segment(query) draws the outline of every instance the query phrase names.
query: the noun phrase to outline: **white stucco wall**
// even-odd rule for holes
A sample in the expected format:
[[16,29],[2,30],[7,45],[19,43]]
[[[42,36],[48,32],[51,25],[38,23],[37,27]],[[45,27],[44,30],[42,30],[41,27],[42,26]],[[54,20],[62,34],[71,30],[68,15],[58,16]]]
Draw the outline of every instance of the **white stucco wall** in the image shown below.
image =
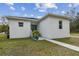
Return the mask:
[[[9,26],[9,30],[10,38],[23,38],[30,37],[31,31],[31,23],[29,21],[19,20],[8,20],[9,24],[8,22]],[[23,27],[19,27],[18,22],[23,22]]]
[[[52,39],[59,38],[63,38],[70,37],[70,33],[69,20],[64,19],[60,18],[52,17],[47,17],[47,18],[39,23],[39,28],[38,26],[39,30],[39,31],[43,37]],[[59,22],[61,19],[62,23],[63,29],[59,29]]]

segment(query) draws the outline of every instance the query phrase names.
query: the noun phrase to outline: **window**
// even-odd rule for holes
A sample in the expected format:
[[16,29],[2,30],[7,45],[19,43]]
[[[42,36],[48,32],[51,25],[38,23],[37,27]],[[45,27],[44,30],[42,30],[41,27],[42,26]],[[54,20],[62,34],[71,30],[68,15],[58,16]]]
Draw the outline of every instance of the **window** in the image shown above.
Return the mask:
[[19,23],[19,27],[23,27],[23,22],[19,22],[18,25]]
[[62,21],[59,21],[59,29],[62,29]]

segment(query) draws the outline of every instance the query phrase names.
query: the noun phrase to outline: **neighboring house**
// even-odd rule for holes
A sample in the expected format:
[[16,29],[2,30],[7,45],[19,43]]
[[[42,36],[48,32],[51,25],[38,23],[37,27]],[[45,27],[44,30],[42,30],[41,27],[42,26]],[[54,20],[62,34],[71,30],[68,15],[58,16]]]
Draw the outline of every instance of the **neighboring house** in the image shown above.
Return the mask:
[[65,16],[62,16],[53,14],[49,14],[47,15],[41,19],[30,18],[22,17],[5,17],[8,19],[9,31],[9,37],[12,38],[23,38],[30,37],[32,33],[32,29],[38,30],[42,37],[49,38],[50,39],[63,38],[70,37],[70,31],[69,18]]

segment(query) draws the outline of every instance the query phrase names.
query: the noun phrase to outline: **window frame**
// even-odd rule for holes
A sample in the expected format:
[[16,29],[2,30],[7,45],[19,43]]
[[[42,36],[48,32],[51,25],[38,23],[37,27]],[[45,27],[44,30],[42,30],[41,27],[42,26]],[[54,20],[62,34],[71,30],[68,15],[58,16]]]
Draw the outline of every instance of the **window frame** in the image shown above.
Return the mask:
[[59,24],[59,29],[63,29],[62,22],[60,19]]
[[32,32],[33,30],[37,30],[37,25],[35,25],[31,24],[31,28]]
[[25,26],[24,25],[24,23],[22,22],[18,22],[18,26],[21,27]]

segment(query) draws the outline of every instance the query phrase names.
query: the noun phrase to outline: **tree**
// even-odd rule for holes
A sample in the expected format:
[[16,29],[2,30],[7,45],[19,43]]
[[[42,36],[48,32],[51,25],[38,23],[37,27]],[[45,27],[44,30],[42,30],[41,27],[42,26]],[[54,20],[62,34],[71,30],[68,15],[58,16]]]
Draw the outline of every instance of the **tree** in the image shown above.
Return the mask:
[[72,32],[75,31],[75,32],[79,32],[79,12],[77,12],[77,14],[73,22],[70,22],[70,28]]
[[77,16],[77,11],[75,9],[77,8],[73,5],[75,4],[71,4],[70,10],[66,12],[66,16],[69,16],[70,17],[69,21],[70,19],[70,30],[72,31],[76,31],[76,30],[78,27],[78,20],[77,19],[79,19],[79,18],[77,18],[78,14]]
[[9,28],[8,30],[8,25],[0,25],[0,32],[6,32],[4,33],[8,32]]
[[8,30],[8,21],[5,17],[1,17],[0,20],[2,21],[2,25],[0,25],[0,32],[5,32],[5,34]]
[[79,12],[77,12],[76,21],[75,20],[76,26],[76,28],[79,32]]

